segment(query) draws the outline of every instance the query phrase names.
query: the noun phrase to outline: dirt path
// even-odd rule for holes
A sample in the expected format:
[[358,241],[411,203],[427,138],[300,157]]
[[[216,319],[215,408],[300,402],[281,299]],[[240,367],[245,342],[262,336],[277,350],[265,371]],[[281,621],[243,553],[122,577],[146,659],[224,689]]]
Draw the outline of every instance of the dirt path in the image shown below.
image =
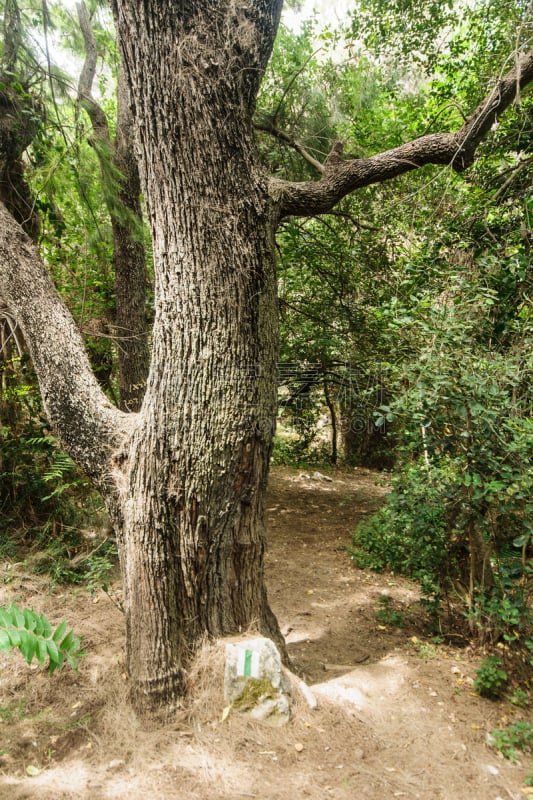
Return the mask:
[[[0,587],[0,603],[10,598],[67,619],[83,635],[87,654],[78,674],[67,671],[51,678],[37,670],[30,671],[15,657],[0,662],[0,799],[138,800],[186,798],[204,800],[321,798],[379,800],[393,796],[426,800],[517,800],[526,796],[522,782],[528,765],[512,766],[484,744],[487,732],[525,714],[506,703],[492,703],[474,696],[471,685],[478,661],[472,654],[433,643],[427,636],[413,585],[392,576],[379,576],[354,569],[344,549],[357,520],[377,506],[384,491],[373,472],[332,473],[333,481],[313,480],[299,471],[279,468],[273,471],[269,501],[269,544],[267,568],[270,601],[284,631],[293,663],[304,673],[320,704],[314,711],[297,699],[291,723],[283,729],[271,729],[232,714],[222,723],[223,698],[213,670],[220,651],[209,652],[197,675],[197,700],[190,714],[181,714],[163,729],[141,729],[124,700],[127,688],[122,666],[123,622],[121,614],[103,595],[95,604],[84,591],[58,591],[43,597],[42,582],[34,578],[22,579],[22,569],[11,565]],[[384,608],[402,628],[375,617]]]

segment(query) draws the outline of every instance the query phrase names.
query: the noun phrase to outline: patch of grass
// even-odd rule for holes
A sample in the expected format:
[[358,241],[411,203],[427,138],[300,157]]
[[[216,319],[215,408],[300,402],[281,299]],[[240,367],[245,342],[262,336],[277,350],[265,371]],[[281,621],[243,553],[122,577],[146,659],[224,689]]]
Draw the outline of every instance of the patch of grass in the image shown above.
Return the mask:
[[16,722],[24,719],[33,721],[42,719],[50,714],[51,708],[41,709],[35,712],[29,711],[25,703],[25,698],[21,698],[10,706],[4,707],[0,707],[0,721],[5,722]]
[[14,705],[6,707],[0,707],[0,720],[2,721],[9,722],[23,718],[25,715],[25,708],[23,700],[19,699]]
[[421,644],[418,651],[418,655],[421,659],[430,660],[435,659],[438,655],[438,649],[437,645],[431,642]]
[[519,707],[524,708],[529,706],[529,697],[528,693],[519,687],[516,687],[513,691],[509,698],[510,703],[514,705]]

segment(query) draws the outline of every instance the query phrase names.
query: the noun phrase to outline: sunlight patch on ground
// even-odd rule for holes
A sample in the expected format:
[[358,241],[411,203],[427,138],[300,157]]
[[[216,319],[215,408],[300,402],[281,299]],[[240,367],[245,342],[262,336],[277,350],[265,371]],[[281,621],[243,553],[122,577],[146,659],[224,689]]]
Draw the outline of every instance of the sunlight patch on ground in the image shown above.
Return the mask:
[[405,660],[397,656],[388,656],[380,662],[364,667],[358,667],[340,677],[312,686],[313,694],[325,697],[341,704],[349,703],[360,709],[364,708],[388,697],[399,694],[405,684],[409,668]]
[[[64,789],[66,785],[72,794],[79,793],[82,797],[92,774],[88,767],[80,761],[74,761],[69,764],[62,764],[56,768],[45,769],[36,776],[29,778],[25,777],[20,779],[5,776],[0,784],[0,797],[8,797],[9,785],[14,792],[15,787],[31,787],[31,796],[36,798],[40,796],[47,797],[52,795],[45,795],[44,791]],[[1,794],[4,786],[7,791],[5,795]]]

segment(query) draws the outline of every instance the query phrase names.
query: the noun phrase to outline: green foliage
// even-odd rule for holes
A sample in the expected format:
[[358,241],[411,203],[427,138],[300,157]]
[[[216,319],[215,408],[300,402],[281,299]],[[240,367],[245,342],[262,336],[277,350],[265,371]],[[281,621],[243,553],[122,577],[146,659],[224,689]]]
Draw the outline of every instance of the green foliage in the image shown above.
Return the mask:
[[376,619],[383,624],[401,628],[405,626],[405,613],[397,610],[394,606],[394,601],[389,595],[380,595],[378,602],[380,607],[375,614]]
[[432,276],[440,291],[432,296],[417,283],[418,264],[412,263],[407,273],[413,295],[388,307],[389,325],[413,352],[409,360],[394,367],[390,402],[379,410],[378,424],[392,422],[401,433],[399,440],[402,463],[386,507],[374,518],[361,525],[354,537],[356,563],[380,569],[391,568],[420,581],[424,593],[433,601],[451,593],[462,600],[472,633],[482,640],[493,644],[501,638],[520,650],[528,640],[533,623],[529,600],[532,587],[531,572],[533,472],[530,465],[533,448],[531,373],[531,325],[524,304],[532,277],[520,267],[519,248],[507,244],[497,261],[486,254],[470,260],[468,274],[462,266]]
[[516,687],[513,691],[509,698],[510,703],[518,707],[523,708],[528,707],[529,703],[529,697],[528,693],[519,687]]
[[481,696],[493,699],[497,698],[502,694],[506,687],[508,682],[508,676],[504,669],[501,660],[496,656],[489,656],[482,661],[477,671],[473,687]]
[[490,735],[490,742],[492,746],[499,750],[505,758],[515,762],[519,760],[519,753],[529,753],[533,752],[533,725],[526,721],[521,720],[513,723],[506,729],[494,729]]
[[0,608],[0,650],[9,654],[13,648],[19,649],[29,666],[35,658],[42,668],[48,660],[48,669],[51,674],[57,669],[61,669],[66,660],[73,669],[77,669],[77,659],[80,654],[80,638],[75,636],[72,630],[68,631],[66,619],[53,630],[46,616],[27,608],[22,610],[14,603],[7,607]]
[[0,518],[6,530],[20,531],[26,541],[46,525],[54,530],[71,526],[80,515],[80,503],[89,491],[89,483],[80,473],[70,458],[59,450],[57,440],[49,434],[48,424],[42,415],[40,398],[27,363],[22,359],[0,360],[0,380],[3,385],[0,389]]
[[445,27],[457,21],[456,3],[437,0],[423,0],[416,2],[412,0],[359,0],[356,11],[352,18],[352,33],[356,42],[361,42],[367,50],[379,57],[385,56],[396,64],[418,62],[429,68],[436,60],[442,45]]
[[420,582],[424,593],[430,601],[438,598],[446,585],[449,563],[448,554],[451,544],[446,525],[446,514],[442,496],[442,487],[445,475],[434,475],[431,484],[427,479],[427,474],[423,466],[413,465],[403,474],[393,477],[393,488],[388,497],[388,503],[374,515],[360,523],[353,537],[353,547],[348,550],[356,566],[382,571],[388,568]]

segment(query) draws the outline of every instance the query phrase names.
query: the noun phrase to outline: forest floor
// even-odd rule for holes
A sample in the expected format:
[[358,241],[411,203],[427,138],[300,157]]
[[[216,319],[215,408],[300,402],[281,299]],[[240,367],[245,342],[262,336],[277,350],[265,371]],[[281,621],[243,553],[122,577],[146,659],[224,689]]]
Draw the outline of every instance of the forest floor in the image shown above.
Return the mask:
[[300,470],[276,467],[272,472],[269,499],[269,547],[267,559],[269,598],[287,640],[290,656],[319,701],[314,711],[296,697],[290,723],[274,729],[233,712],[222,722],[224,703],[214,665],[221,662],[222,646],[205,651],[192,706],[162,726],[139,724],[127,703],[127,684],[123,664],[124,630],[123,615],[104,594],[92,598],[84,588],[48,587],[42,576],[25,575],[23,565],[3,564],[0,576],[0,603],[12,600],[47,613],[54,623],[64,618],[83,637],[84,655],[78,673],[67,668],[51,677],[40,669],[29,669],[18,654],[0,659],[0,798],[38,800],[141,800],[185,798],[192,800],[283,799],[338,800],[400,798],[431,800],[517,800],[533,793],[523,783],[530,764],[512,764],[485,743],[488,732],[532,713],[503,702],[491,702],[475,695],[472,684],[481,656],[468,647],[455,647],[432,640],[415,586],[403,579],[355,569],[344,549],[358,520],[379,506],[385,490],[377,474],[363,470],[329,473],[334,481],[312,480]]

